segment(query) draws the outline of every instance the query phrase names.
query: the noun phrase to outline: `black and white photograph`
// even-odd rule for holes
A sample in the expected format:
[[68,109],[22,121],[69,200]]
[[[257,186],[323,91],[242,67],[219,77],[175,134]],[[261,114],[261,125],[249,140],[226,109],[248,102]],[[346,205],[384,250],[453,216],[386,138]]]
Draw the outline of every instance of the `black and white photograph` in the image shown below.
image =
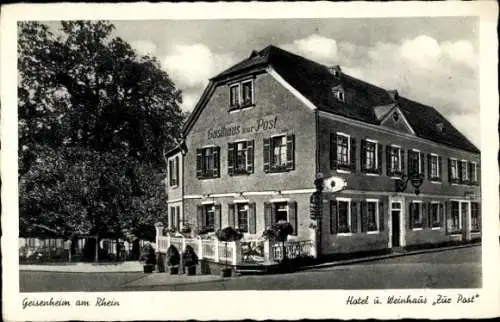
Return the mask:
[[[498,122],[496,80],[485,88],[483,70],[493,70],[495,65],[483,66],[496,52],[496,38],[491,49],[484,45],[486,29],[494,36],[496,6],[480,1],[469,14],[417,15],[399,14],[357,15],[351,4],[343,14],[296,17],[294,13],[262,17],[250,14],[237,18],[215,3],[194,11],[202,17],[188,17],[182,11],[146,18],[127,9],[127,16],[84,11],[73,18],[55,18],[53,5],[48,19],[24,17],[9,20],[8,32],[14,37],[8,52],[2,44],[2,86],[7,81],[6,70],[15,71],[8,86],[2,87],[2,225],[5,231],[2,246],[15,264],[15,311],[35,317],[40,310],[79,312],[88,309],[90,315],[67,315],[77,319],[111,319],[99,315],[99,310],[121,314],[122,320],[152,317],[126,313],[136,296],[156,307],[164,305],[158,296],[167,296],[188,319],[191,302],[173,301],[194,293],[203,305],[227,308],[216,297],[235,300],[235,294],[249,294],[249,301],[281,301],[274,291],[286,291],[285,295],[330,291],[338,295],[320,301],[352,310],[397,311],[447,310],[456,307],[449,317],[477,311],[498,301],[498,293],[481,292],[499,280],[486,281],[498,267],[500,231],[498,204],[498,133],[490,124]],[[325,308],[332,319],[344,315]],[[498,304],[483,314],[498,313]],[[210,6],[215,16],[202,16]],[[137,12],[154,12],[154,5]],[[159,313],[158,317],[170,319],[173,315]],[[289,306],[284,317],[295,309]],[[213,313],[212,318],[228,317]]]

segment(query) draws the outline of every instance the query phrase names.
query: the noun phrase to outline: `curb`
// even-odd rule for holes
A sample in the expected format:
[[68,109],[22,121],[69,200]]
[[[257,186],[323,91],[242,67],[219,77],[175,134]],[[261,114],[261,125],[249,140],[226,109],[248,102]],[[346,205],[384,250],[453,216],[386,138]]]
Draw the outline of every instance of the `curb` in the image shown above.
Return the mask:
[[295,270],[297,271],[303,271],[313,269],[318,269],[339,266],[343,266],[360,263],[376,261],[390,258],[394,258],[415,255],[427,253],[432,253],[464,248],[467,248],[481,246],[481,243],[473,243],[475,244],[470,244],[437,248],[417,250],[398,253],[392,253],[376,256],[367,257],[361,258],[350,259],[336,262],[331,262],[319,264],[300,267]]

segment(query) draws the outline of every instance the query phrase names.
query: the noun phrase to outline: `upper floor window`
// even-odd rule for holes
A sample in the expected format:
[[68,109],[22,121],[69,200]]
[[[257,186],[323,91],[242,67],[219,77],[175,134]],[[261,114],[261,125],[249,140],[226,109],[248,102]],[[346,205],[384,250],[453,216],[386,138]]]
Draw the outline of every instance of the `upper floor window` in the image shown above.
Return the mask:
[[441,161],[441,157],[435,154],[428,154],[428,176],[431,181],[440,181],[441,179],[441,167],[442,169]]
[[423,227],[422,202],[413,201],[409,204],[410,210],[410,228],[415,229],[422,229]]
[[196,172],[198,178],[216,178],[220,176],[220,171],[219,173],[220,165],[220,147],[205,147],[207,148],[197,149],[197,159]]
[[294,158],[295,154],[294,149],[294,135],[283,135],[264,139],[264,172],[274,172],[289,171],[293,170],[295,165]]
[[228,143],[228,175],[246,174],[253,173],[254,165],[254,141],[252,140],[250,141],[245,141]]
[[468,163],[466,160],[462,160],[460,163],[460,181],[463,183],[468,183],[469,179],[469,172]]
[[169,167],[168,172],[169,170],[169,184],[171,187],[176,186],[179,184],[179,158],[178,156],[168,160]]
[[470,181],[470,182],[475,184],[476,183],[478,182],[478,178],[477,163],[475,162],[470,162],[469,165],[469,169],[470,175],[469,173]]
[[381,173],[381,146],[377,142],[372,140],[367,139],[361,141],[361,157],[362,171],[370,173]]
[[458,160],[451,158],[448,161],[448,171],[449,179],[450,183],[458,183],[459,181],[459,175],[458,164]]
[[423,167],[424,169],[423,162],[422,154],[420,151],[416,150],[409,150],[408,153],[408,174],[410,175],[414,173],[421,174],[423,173]]
[[354,170],[356,161],[355,154],[355,139],[346,134],[338,132],[336,133],[332,133],[330,140],[331,142],[330,151],[331,169],[350,170]]
[[250,106],[254,104],[254,84],[252,79],[246,80],[229,86],[230,90],[230,109],[234,109],[243,108]]
[[402,172],[402,168],[403,164],[402,159],[402,151],[400,147],[391,145],[387,147],[387,151],[386,149],[387,155],[386,161],[387,163],[387,175],[390,176],[401,176]]

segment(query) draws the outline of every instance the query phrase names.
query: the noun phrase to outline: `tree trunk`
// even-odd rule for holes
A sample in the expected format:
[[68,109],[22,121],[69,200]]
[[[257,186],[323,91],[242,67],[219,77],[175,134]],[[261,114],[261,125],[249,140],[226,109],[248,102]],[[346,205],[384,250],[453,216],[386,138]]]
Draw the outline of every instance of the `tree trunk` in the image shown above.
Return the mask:
[[98,262],[99,260],[99,255],[98,257],[99,251],[99,242],[98,235],[96,235],[95,238],[95,262]]

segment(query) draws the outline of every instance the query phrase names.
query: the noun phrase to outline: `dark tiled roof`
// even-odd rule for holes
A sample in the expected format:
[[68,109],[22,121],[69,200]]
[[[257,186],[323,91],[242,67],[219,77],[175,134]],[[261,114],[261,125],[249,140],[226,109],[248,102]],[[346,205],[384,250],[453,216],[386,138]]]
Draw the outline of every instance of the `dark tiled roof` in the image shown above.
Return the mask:
[[[212,78],[215,82],[245,72],[270,65],[277,72],[291,85],[321,110],[346,117],[373,124],[380,124],[380,118],[376,114],[376,107],[393,104],[394,100],[386,90],[342,73],[339,78],[334,77],[327,67],[323,65],[286,51],[274,46],[268,46],[259,52],[253,51],[249,57]],[[410,100],[398,95],[397,103],[415,132],[417,136],[450,146],[472,152],[479,153],[478,149],[447,120],[433,108]],[[344,89],[347,98],[346,103],[339,102],[333,97],[332,88],[339,85]],[[437,123],[443,123],[444,131],[440,131],[437,127]]]

